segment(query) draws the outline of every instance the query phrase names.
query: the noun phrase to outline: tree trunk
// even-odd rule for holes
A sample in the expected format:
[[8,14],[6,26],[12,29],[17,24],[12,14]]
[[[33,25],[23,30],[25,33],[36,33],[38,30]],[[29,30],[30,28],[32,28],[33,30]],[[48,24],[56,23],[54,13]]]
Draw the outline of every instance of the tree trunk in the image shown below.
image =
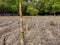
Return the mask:
[[54,12],[54,17],[55,15],[55,10]]
[[21,3],[20,2],[19,7],[20,19],[20,30],[21,34],[20,32],[21,36],[21,45],[24,45],[24,34],[23,25],[23,21],[22,12],[21,7]]

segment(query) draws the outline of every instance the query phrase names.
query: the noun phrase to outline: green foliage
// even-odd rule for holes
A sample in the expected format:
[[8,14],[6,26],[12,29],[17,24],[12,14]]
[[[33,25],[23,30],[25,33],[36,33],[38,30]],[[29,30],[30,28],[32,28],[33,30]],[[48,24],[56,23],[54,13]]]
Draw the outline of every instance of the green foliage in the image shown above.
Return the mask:
[[60,12],[60,0],[0,0],[0,13],[18,13],[19,9],[19,3],[22,3],[22,9],[23,15],[37,15],[40,14],[38,15],[42,14],[46,14],[47,13],[52,14],[58,12]]
[[6,12],[10,13],[8,12],[13,13],[19,12],[18,11],[18,1],[16,0],[0,0],[0,14],[1,12],[4,13],[8,13]]
[[56,4],[56,2],[53,6],[52,4],[53,10],[57,12],[57,11],[60,12],[60,4]]
[[27,13],[29,13],[31,15],[37,15],[39,11],[35,8],[30,6],[29,5],[27,9]]

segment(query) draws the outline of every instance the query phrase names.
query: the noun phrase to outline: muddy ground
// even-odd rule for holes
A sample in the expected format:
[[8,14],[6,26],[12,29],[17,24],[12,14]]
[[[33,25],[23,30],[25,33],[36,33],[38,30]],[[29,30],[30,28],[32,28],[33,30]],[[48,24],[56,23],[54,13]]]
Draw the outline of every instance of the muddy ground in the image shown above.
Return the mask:
[[[33,17],[30,16],[28,17],[23,17],[23,28],[25,32],[25,43],[27,45],[60,45],[60,17],[56,16],[57,17],[49,16],[44,16],[46,17],[42,16],[41,17],[39,16],[40,17],[32,16]],[[21,18],[14,16],[16,17],[0,17],[0,45],[20,45],[20,35],[21,31],[20,33],[20,26],[19,28],[20,24],[19,26],[20,20],[19,19]],[[26,31],[25,30],[25,28],[26,22],[27,20],[28,28],[30,30]],[[38,28],[37,30],[36,24],[37,22]]]

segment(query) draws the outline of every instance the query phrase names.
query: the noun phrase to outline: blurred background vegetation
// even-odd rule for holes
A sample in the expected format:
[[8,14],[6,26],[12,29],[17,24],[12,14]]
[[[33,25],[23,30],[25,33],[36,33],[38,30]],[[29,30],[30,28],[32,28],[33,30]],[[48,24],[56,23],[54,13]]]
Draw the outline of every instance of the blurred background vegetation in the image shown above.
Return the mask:
[[60,13],[60,0],[0,0],[0,14],[17,14],[18,16],[19,12],[19,3],[22,2],[22,9],[23,15],[59,15]]

